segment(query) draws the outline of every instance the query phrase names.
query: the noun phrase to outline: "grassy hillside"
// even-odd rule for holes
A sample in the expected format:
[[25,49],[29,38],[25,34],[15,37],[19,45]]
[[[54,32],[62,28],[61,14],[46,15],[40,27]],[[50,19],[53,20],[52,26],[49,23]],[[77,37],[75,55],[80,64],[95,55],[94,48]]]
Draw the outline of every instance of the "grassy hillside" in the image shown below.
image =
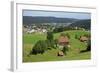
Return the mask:
[[[40,40],[45,40],[46,38],[46,34],[37,34],[39,33],[33,34],[24,34],[23,37],[23,62],[33,62],[48,61],[53,61],[68,60],[81,60],[90,59],[91,57],[91,53],[90,52],[80,53],[79,52],[79,51],[87,49],[86,48],[86,46],[87,44],[83,42],[81,42],[77,39],[75,39],[75,35],[77,34],[78,36],[86,34],[89,34],[90,32],[79,30],[73,30],[69,31],[65,31],[62,33],[68,33],[70,36],[70,43],[71,47],[67,53],[67,55],[62,57],[57,56],[57,52],[60,51],[58,49],[54,49],[46,51],[43,55],[39,54],[35,55],[27,56],[32,49],[32,48],[37,41]],[[54,35],[54,39],[57,39],[61,33],[55,33]]]

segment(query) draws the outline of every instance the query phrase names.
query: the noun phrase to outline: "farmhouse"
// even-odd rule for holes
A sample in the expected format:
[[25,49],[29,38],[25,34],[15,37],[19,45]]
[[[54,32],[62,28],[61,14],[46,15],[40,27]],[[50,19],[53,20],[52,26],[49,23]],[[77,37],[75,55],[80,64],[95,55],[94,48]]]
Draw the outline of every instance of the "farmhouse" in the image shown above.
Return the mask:
[[65,46],[69,44],[69,38],[67,36],[63,36],[61,35],[58,40],[58,44],[62,46]]
[[84,36],[80,36],[80,39],[78,39],[82,42],[88,41],[88,37]]

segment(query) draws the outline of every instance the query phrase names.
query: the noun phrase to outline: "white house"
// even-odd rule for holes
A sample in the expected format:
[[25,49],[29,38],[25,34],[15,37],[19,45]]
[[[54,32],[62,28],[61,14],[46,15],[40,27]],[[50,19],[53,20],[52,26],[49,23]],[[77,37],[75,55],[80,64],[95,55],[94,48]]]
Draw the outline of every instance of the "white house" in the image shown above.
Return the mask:
[[29,33],[30,33],[30,34],[35,32],[37,30],[33,29],[26,32]]
[[48,31],[46,29],[42,29],[42,32],[45,33]]
[[46,33],[48,31],[46,29],[42,29],[38,28],[36,29],[32,29],[27,31],[27,33],[31,34],[32,33],[40,33],[38,34]]

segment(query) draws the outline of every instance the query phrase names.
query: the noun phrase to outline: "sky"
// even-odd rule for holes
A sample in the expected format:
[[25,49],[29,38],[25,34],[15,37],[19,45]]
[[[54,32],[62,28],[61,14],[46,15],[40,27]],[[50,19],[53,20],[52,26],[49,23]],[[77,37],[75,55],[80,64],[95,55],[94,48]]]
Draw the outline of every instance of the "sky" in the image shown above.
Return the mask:
[[23,10],[23,16],[39,16],[48,17],[46,16],[55,17],[66,18],[70,18],[83,19],[91,19],[91,14],[90,13],[76,12],[64,12],[58,11],[60,12],[48,11],[43,11],[29,10]]

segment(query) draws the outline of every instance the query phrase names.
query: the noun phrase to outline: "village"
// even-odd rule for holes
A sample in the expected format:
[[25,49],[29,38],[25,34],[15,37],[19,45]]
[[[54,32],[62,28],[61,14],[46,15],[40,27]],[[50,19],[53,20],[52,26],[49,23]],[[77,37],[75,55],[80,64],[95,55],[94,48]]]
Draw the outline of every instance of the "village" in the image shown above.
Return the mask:
[[23,32],[26,33],[30,33],[28,34],[35,33],[41,33],[39,34],[43,33],[47,33],[47,29],[45,28],[38,27],[34,25],[35,26],[23,26]]
[[[23,32],[26,33],[32,34],[33,33],[37,33],[42,34],[43,33],[47,33],[47,31],[52,29],[52,30],[63,27],[64,29],[67,28],[66,31],[67,29],[70,30],[81,30],[86,31],[84,30],[86,29],[82,28],[75,26],[77,27],[71,27],[71,28],[67,26],[72,23],[41,23],[43,24],[39,24],[37,27],[37,24],[29,24],[31,25],[27,24],[29,25],[24,25],[23,28]],[[51,24],[52,24],[52,25],[51,26]],[[60,25],[59,26],[59,24],[60,24]],[[63,24],[65,25],[62,25]],[[89,31],[89,30],[88,29],[88,31]]]

